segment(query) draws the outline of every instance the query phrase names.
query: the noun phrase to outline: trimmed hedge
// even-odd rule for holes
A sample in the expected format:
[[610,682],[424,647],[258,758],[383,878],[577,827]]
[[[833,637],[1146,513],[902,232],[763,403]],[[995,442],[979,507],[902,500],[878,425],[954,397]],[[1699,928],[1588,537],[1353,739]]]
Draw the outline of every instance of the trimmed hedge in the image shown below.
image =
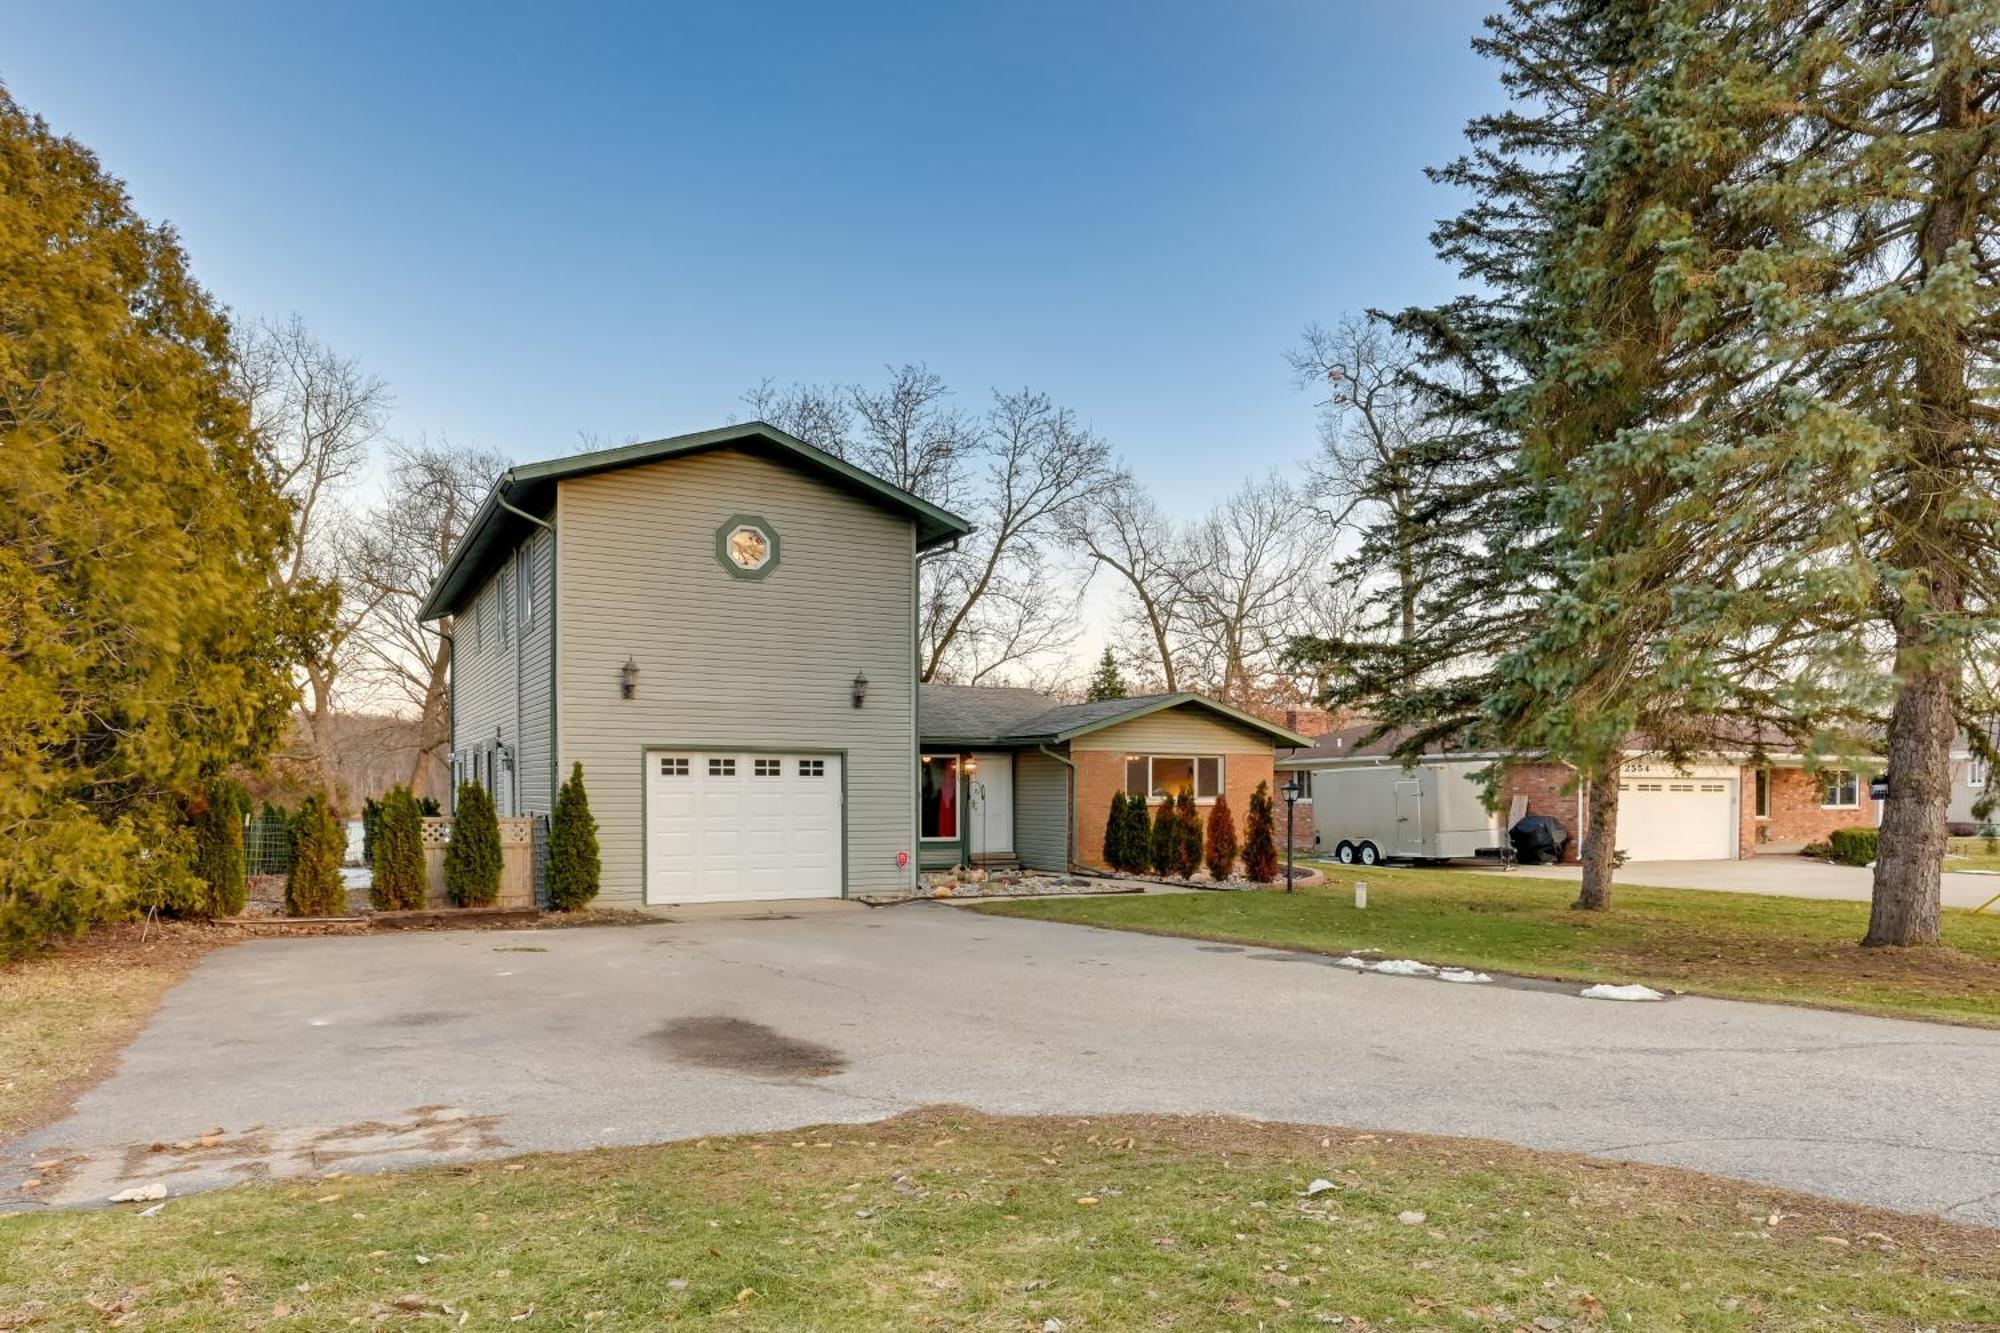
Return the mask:
[[1854,866],[1866,866],[1876,861],[1878,848],[1878,829],[1871,827],[1852,827],[1833,830],[1828,839],[1830,859],[1839,864]]
[[1108,867],[1115,871],[1127,871],[1132,869],[1132,859],[1127,840],[1129,824],[1126,795],[1122,789],[1114,792],[1110,805],[1103,841],[1103,858]]
[[590,811],[580,762],[558,791],[549,834],[547,880],[549,905],[552,910],[569,911],[584,908],[597,894],[600,887],[600,863],[596,823]]
[[502,856],[496,808],[490,794],[483,786],[470,782],[460,785],[443,865],[444,886],[449,899],[457,906],[489,906],[498,899],[502,868]]

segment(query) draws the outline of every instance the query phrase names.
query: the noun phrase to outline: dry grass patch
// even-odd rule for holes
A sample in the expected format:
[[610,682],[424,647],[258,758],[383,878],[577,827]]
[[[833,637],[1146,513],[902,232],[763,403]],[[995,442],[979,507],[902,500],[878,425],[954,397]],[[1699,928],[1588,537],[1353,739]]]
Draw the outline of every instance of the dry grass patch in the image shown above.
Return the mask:
[[38,957],[0,967],[0,1144],[60,1114],[72,1096],[110,1072],[119,1052],[149,1018],[163,995],[211,950],[241,938],[224,928],[176,923],[138,923],[104,928]]
[[259,1185],[172,1203],[151,1219],[127,1210],[0,1220],[0,1323],[183,1329],[338,1328],[424,1321],[466,1327],[1025,1330],[1226,1329],[1881,1329],[1990,1327],[2000,1316],[2000,1247],[1991,1231],[1832,1203],[1680,1171],[1529,1152],[1491,1143],[1182,1117],[1001,1118],[941,1107],[872,1126],[843,1126],[278,1187]]

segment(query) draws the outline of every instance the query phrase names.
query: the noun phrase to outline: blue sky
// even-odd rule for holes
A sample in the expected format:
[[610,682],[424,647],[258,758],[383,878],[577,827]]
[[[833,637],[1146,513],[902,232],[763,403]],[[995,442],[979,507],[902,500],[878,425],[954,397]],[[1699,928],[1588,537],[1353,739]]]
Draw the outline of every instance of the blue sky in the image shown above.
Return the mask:
[[442,434],[526,459],[573,451],[581,431],[608,442],[699,429],[744,414],[739,395],[764,376],[819,381],[879,378],[883,363],[925,360],[978,408],[992,385],[1045,388],[1109,438],[1175,511],[1190,515],[1248,474],[1298,461],[1312,451],[1312,400],[1293,389],[1282,356],[1307,321],[1445,295],[1453,278],[1430,257],[1426,233],[1454,204],[1420,170],[1456,152],[1463,121],[1497,102],[1497,85],[1466,45],[1486,4],[1424,0],[1392,6],[1351,3],[496,6],[0,3],[7,35],[0,75],[24,104],[96,149],[147,215],[176,225],[203,282],[241,314],[302,317],[323,338],[390,381],[400,435]]

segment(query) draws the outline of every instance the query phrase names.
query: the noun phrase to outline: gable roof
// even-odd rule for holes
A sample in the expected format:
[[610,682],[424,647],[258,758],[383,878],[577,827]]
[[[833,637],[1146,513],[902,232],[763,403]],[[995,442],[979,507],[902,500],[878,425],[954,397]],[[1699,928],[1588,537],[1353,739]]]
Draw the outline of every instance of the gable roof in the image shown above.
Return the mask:
[[853,494],[911,518],[916,526],[919,551],[959,538],[974,530],[966,520],[765,422],[752,422],[517,466],[502,474],[482,502],[418,614],[425,621],[457,613],[519,541],[552,511],[559,481],[725,448],[736,449],[791,464]]
[[925,743],[1053,744],[1174,707],[1193,706],[1268,735],[1277,746],[1299,747],[1313,744],[1308,737],[1202,695],[1182,691],[1065,705],[1035,690],[1006,687],[923,684],[919,692],[920,730]]

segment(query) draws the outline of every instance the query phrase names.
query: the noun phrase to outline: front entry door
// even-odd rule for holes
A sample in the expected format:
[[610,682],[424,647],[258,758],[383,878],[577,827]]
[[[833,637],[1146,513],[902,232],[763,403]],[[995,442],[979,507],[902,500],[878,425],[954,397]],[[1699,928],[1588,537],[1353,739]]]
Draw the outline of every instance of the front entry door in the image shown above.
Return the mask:
[[1013,755],[1009,752],[978,752],[973,755],[973,772],[968,776],[966,812],[969,854],[975,861],[987,858],[1011,857],[1014,853],[1013,824]]
[[1423,845],[1422,790],[1421,783],[1414,781],[1398,781],[1394,788],[1397,847],[1403,851],[1420,851]]

